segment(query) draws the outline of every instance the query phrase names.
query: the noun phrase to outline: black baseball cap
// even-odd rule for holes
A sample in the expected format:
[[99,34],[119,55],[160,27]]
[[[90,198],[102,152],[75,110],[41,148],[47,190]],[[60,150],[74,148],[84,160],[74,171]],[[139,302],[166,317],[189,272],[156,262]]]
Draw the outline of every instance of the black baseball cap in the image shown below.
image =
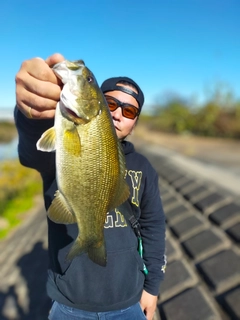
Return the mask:
[[[103,93],[116,90],[121,91],[130,95],[134,97],[137,100],[139,107],[140,112],[144,103],[144,95],[142,91],[135,81],[134,83],[134,81],[130,78],[126,77],[112,77],[114,78],[110,78],[104,81],[101,86],[101,89]],[[137,92],[137,93],[129,88],[122,85],[117,85],[122,82],[126,82],[132,85],[136,88]]]

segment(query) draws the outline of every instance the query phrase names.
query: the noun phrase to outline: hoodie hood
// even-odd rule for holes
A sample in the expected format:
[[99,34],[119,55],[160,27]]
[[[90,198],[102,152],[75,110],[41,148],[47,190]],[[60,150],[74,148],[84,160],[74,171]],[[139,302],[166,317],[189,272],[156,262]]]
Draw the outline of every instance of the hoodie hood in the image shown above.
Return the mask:
[[127,154],[135,152],[135,150],[134,146],[131,142],[124,140],[123,139],[122,144],[123,150],[125,155],[127,155]]

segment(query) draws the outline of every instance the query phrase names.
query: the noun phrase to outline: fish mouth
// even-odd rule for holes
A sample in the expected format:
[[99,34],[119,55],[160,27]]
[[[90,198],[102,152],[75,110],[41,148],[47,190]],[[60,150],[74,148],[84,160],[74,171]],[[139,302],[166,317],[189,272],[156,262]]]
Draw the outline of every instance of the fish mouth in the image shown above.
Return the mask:
[[74,111],[69,108],[68,108],[64,106],[64,111],[68,114],[76,118],[81,119]]
[[60,105],[60,110],[62,114],[63,117],[76,124],[76,125],[81,124],[83,124],[87,122],[81,117],[73,110],[67,107],[62,103]]

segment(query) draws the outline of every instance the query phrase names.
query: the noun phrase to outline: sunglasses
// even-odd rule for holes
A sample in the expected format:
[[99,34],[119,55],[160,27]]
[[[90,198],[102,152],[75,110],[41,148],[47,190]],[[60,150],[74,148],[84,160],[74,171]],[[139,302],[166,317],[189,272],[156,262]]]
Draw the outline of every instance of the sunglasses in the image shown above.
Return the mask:
[[114,111],[118,108],[121,107],[122,111],[122,115],[127,118],[130,119],[134,120],[140,113],[140,110],[136,107],[128,103],[124,103],[113,97],[106,95],[105,95],[110,111]]

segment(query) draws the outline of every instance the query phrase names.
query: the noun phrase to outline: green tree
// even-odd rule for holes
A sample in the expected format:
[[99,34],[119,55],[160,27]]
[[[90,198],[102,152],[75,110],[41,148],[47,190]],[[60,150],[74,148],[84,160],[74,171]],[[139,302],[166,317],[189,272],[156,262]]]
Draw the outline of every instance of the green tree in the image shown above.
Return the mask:
[[220,113],[220,108],[213,100],[212,102],[208,102],[205,106],[199,109],[195,116],[195,126],[193,129],[193,133],[194,133],[198,135],[210,136],[214,136],[216,135],[216,131],[215,124]]
[[177,133],[179,134],[187,131],[191,130],[193,125],[194,119],[191,113],[190,108],[187,102],[183,99],[179,97],[175,96],[171,96],[166,99],[165,103],[161,105],[155,105],[153,113],[154,115],[153,126],[157,129],[163,131]]

